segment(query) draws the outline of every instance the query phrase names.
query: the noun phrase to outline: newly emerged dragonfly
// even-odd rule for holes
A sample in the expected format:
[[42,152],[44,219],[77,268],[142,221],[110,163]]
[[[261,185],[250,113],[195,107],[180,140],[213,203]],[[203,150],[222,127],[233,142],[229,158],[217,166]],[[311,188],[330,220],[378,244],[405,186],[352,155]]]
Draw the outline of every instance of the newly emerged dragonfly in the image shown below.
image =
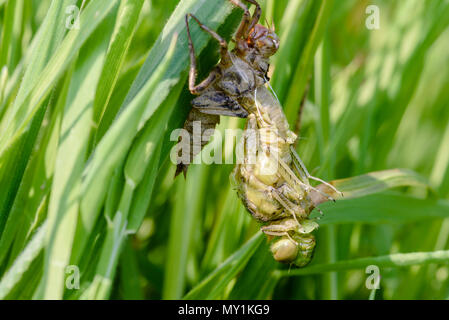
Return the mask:
[[[256,6],[253,15],[241,0],[229,0],[244,11],[243,19],[234,37],[235,47],[232,51],[228,51],[228,43],[218,34],[203,24],[192,14],[185,15],[189,42],[190,58],[189,89],[196,97],[192,102],[193,107],[183,127],[192,134],[193,121],[201,121],[201,133],[209,132],[209,136],[195,142],[192,136],[190,160],[199,153],[208,140],[211,131],[219,121],[219,116],[234,116],[248,119],[242,139],[243,149],[243,160],[237,164],[231,176],[232,183],[244,205],[254,218],[263,224],[260,230],[273,239],[271,249],[274,258],[279,262],[292,263],[299,267],[304,266],[310,262],[314,251],[315,241],[312,231],[318,227],[316,222],[308,218],[310,213],[316,205],[310,195],[314,191],[331,200],[332,198],[310,185],[309,180],[319,181],[338,193],[333,186],[320,179],[310,175],[294,148],[297,135],[291,131],[278,99],[269,86],[268,80],[269,58],[279,49],[279,39],[274,30],[258,24],[261,14],[261,8],[255,0],[245,1]],[[202,30],[206,32],[219,42],[221,58],[220,62],[201,83],[196,84],[197,72],[195,53],[189,26],[189,17],[196,21]],[[187,172],[189,161],[178,163],[177,174]]]

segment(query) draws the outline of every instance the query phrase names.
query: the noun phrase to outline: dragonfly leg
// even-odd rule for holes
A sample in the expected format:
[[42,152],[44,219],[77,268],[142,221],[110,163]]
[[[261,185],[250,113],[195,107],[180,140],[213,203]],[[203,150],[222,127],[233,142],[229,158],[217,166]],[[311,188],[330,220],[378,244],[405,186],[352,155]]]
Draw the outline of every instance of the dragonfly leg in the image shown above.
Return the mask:
[[269,191],[273,198],[277,200],[293,217],[299,225],[298,216],[301,218],[306,218],[307,214],[302,208],[295,204],[286,197],[283,194],[273,187],[269,187]]
[[251,30],[258,22],[260,18],[261,14],[261,8],[257,1],[253,0],[244,0],[256,6],[256,9],[252,17],[246,5],[240,0],[230,0],[230,2],[239,7],[244,11],[244,15],[241,23],[236,34],[236,39],[247,39],[248,35]]
[[186,22],[188,26],[188,18],[189,16],[193,18],[198,24],[202,30],[206,32],[216,40],[219,42],[221,49],[222,56],[228,54],[228,45],[225,39],[223,38],[217,33],[199,21],[193,14],[190,13],[186,15]]
[[291,237],[287,231],[273,231],[268,228],[270,226],[263,226],[265,227],[261,227],[261,231],[266,234],[269,235],[274,236],[278,236],[278,237],[282,236],[286,236],[296,245],[298,245],[297,241],[296,241]]
[[[198,73],[196,64],[195,49],[193,45],[192,37],[190,33],[189,20],[189,16],[193,17],[200,25],[200,27],[203,26],[202,29],[205,30],[203,25],[191,14],[187,14],[185,18],[187,30],[187,37],[189,41],[190,62],[189,81],[189,89],[192,94],[199,95],[211,85],[217,78],[219,74],[217,69],[212,70],[212,71],[207,78],[203,80],[200,84],[196,85],[195,84]],[[224,41],[225,49],[222,46],[222,51],[225,51],[227,55],[227,43],[219,36],[214,31],[214,34]],[[220,45],[222,44],[220,41]]]
[[292,170],[281,158],[277,159],[279,163],[280,174],[286,181],[292,185],[299,194],[303,193],[301,189],[303,189],[307,191],[313,190],[319,193],[325,197],[329,200],[335,202],[335,199],[330,196],[322,191],[312,186],[306,181],[306,183],[305,183],[299,178],[296,175]]
[[255,5],[256,7],[252,19],[247,31],[249,33],[255,26],[259,21],[261,16],[261,8],[257,1],[253,0],[244,0]]
[[[193,18],[198,24],[203,31],[208,33],[211,37],[218,41],[220,45],[220,49],[221,59],[227,60],[226,61],[226,62],[230,61],[229,56],[228,48],[228,44],[225,39],[224,39],[217,33],[204,24],[200,22],[197,17],[190,13],[189,12],[186,16],[186,22],[188,26],[188,18],[189,16]],[[189,35],[190,39],[192,38]],[[189,29],[189,33],[190,35],[190,31]]]
[[247,28],[251,21],[251,15],[247,7],[241,1],[237,0],[230,0],[230,2],[239,7],[244,11],[244,14],[242,20],[238,29],[235,35],[236,40],[237,39],[244,39],[246,34],[247,34]]
[[[288,220],[284,220],[276,221],[267,225],[262,226],[261,229],[263,232],[267,231],[271,233],[270,235],[275,235],[279,236],[280,235],[284,235],[285,232],[289,232],[293,231],[293,232],[297,230],[299,225],[295,223],[294,224],[290,223],[289,218]],[[289,222],[287,223],[284,222]]]
[[334,186],[327,182],[319,178],[310,175],[307,169],[297,153],[293,146],[290,146],[291,152],[293,156],[293,161],[297,170],[298,171],[300,175],[302,175],[307,179],[315,180],[324,184],[333,190],[338,194],[343,197],[343,193],[336,189]]

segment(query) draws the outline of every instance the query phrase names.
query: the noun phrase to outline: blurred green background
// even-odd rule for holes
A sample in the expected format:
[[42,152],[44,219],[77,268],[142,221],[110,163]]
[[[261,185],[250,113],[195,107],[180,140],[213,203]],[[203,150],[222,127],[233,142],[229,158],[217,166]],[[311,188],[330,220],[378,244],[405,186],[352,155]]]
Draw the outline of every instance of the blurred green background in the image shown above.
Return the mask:
[[[186,180],[181,177],[174,180],[175,165],[170,161],[170,133],[184,124],[192,97],[186,88],[188,58],[184,16],[188,11],[229,39],[243,14],[224,0],[89,0],[0,0],[0,299],[290,299],[449,299],[448,239],[449,230],[449,1],[445,0],[260,0],[263,11],[262,21],[274,21],[281,44],[271,63],[271,82],[292,126],[301,135],[297,150],[311,173],[329,181],[377,172],[373,175],[347,180],[346,188],[361,190],[358,197],[324,204],[313,264],[300,270],[274,262],[267,243],[231,188],[228,177],[234,165],[191,165]],[[202,78],[219,59],[217,46],[192,23],[192,30]],[[379,290],[371,290],[366,269],[368,265],[378,266],[380,274]],[[242,128],[245,120],[222,117],[219,129]],[[379,28],[370,28],[376,16],[378,11]],[[300,113],[302,97],[307,98]],[[384,171],[397,168],[408,170]]]

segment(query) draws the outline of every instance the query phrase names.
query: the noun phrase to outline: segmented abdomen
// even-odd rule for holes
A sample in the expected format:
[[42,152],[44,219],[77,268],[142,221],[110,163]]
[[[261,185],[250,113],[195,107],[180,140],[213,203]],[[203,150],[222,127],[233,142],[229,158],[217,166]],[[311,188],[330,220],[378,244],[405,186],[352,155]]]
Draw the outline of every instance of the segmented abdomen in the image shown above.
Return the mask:
[[192,163],[193,159],[209,141],[214,132],[216,126],[220,121],[220,116],[202,113],[195,108],[192,108],[184,124],[184,128],[189,133],[188,137],[189,141],[181,141],[183,137],[180,137],[180,142],[177,144],[182,148],[188,148],[189,152],[187,159],[183,158],[177,166],[175,177],[182,172],[186,177],[187,170],[190,163]]

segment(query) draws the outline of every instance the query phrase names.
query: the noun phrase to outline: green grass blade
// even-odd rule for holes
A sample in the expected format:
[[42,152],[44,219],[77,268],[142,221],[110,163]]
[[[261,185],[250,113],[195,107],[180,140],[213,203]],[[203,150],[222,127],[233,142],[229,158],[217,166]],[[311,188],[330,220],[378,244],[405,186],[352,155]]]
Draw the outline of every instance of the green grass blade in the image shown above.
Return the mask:
[[[61,41],[65,31],[63,27],[57,25],[61,21],[64,14],[64,8],[71,2],[66,0],[64,1],[54,1],[48,12],[42,28],[42,32],[39,33],[40,38],[36,40],[35,51],[31,54],[30,59],[14,103],[7,111],[0,126],[0,151],[0,183],[6,186],[4,191],[0,195],[0,236],[3,231],[4,224],[18,189],[34,143],[41,124],[42,118],[45,110],[38,105],[35,112],[37,116],[32,119],[27,127],[22,129],[22,133],[16,135],[16,144],[9,145],[8,138],[16,133],[13,131],[8,131],[23,114],[29,106],[24,101],[49,59],[49,55],[53,54],[57,46]],[[42,98],[41,103],[44,102]]]
[[51,189],[57,150],[59,141],[61,123],[71,77],[73,73],[73,65],[67,73],[59,91],[59,97],[50,120],[50,124],[45,135],[40,144],[40,149],[45,151],[36,153],[32,157],[24,175],[5,227],[5,230],[0,239],[0,265],[9,251],[8,248],[12,245],[11,257],[15,258],[23,248],[28,236],[31,232],[41,221],[43,216],[46,214],[49,195]]
[[295,56],[305,44],[309,31],[308,24],[310,17],[311,10],[314,4],[311,0],[295,0],[289,2],[280,24],[280,47],[278,52],[272,58],[274,64],[276,68],[270,81],[280,101],[285,101],[285,97],[294,71],[296,67],[298,58]]
[[101,77],[102,80],[97,89],[94,102],[93,111],[93,120],[96,127],[97,127],[104,113],[116,84],[133,36],[140,12],[144,1],[142,0],[127,0],[121,2],[118,13],[118,16],[102,72]]
[[167,262],[164,277],[164,286],[162,292],[162,299],[179,299],[182,297],[185,285],[185,276],[186,270],[188,249],[190,245],[192,234],[194,232],[195,214],[198,208],[190,199],[195,192],[197,188],[187,188],[186,182],[182,179],[177,179],[176,191],[174,199],[175,203],[175,207],[172,214],[170,226],[170,236],[168,244],[168,249]]
[[279,267],[279,264],[274,260],[270,250],[268,241],[264,241],[250,259],[248,263],[239,276],[228,298],[231,300],[260,299],[266,299],[270,297],[277,281],[277,277],[273,276],[273,271]]
[[[66,31],[65,27],[62,23],[64,20],[66,7],[75,3],[75,0],[66,0],[62,1],[52,1],[52,2],[46,17],[31,47],[34,51],[30,53],[30,56],[25,61],[29,63],[26,67],[25,73],[21,82],[19,91],[16,98],[6,125],[11,126],[18,124],[31,106],[24,104],[25,99],[36,85],[41,74],[53,54],[62,41]],[[4,134],[10,131],[5,130]],[[5,139],[11,136],[1,138]],[[2,139],[2,142],[7,141]]]
[[294,85],[290,90],[287,96],[284,108],[286,115],[291,127],[294,127],[298,114],[298,110],[309,79],[309,73],[311,72],[315,53],[321,41],[327,25],[329,17],[332,11],[333,4],[333,0],[322,0],[321,4],[315,25],[293,76],[292,82]]
[[[167,50],[172,36],[175,33],[179,35],[179,41],[180,45],[176,48],[174,55],[174,63],[169,67],[170,72],[165,77],[166,81],[174,81],[172,87],[180,77],[180,73],[186,71],[189,63],[188,57],[187,36],[185,29],[185,14],[192,13],[205,24],[212,29],[217,29],[220,24],[224,22],[226,18],[231,12],[231,6],[228,1],[216,0],[207,0],[207,6],[205,0],[182,0],[179,3],[150,52],[146,61],[133,84],[129,93],[122,107],[123,110],[138,93],[162,61]],[[197,55],[199,55],[210,39],[208,35],[200,31],[198,27],[192,24],[192,37],[195,44],[195,50]],[[169,94],[171,86],[161,84],[155,91],[157,99],[154,102],[156,106],[162,102]],[[146,122],[146,116],[142,121]]]
[[381,268],[392,268],[405,267],[417,265],[424,265],[432,263],[447,263],[449,260],[449,250],[443,251],[421,252],[403,253],[399,253],[382,256],[361,258],[351,260],[341,261],[331,264],[310,266],[302,269],[298,269],[287,271],[275,271],[278,275],[283,277],[288,276],[295,276],[317,274],[328,272],[343,271],[355,269],[364,269],[370,265],[375,265]]
[[21,19],[16,15],[21,1],[13,0],[7,2],[5,10],[0,42],[0,67],[6,66],[9,70],[13,70],[13,67],[11,63],[12,50],[17,44],[17,39],[15,39],[15,34],[14,30],[15,22]]
[[437,154],[433,169],[431,173],[430,180],[433,186],[437,187],[440,192],[442,196],[446,196],[449,192],[449,124],[446,129]]
[[[96,291],[89,291],[91,295],[90,298],[101,299],[107,298],[110,290],[110,285],[114,279],[116,266],[119,258],[122,246],[129,234],[135,233],[141,222],[146,211],[149,200],[136,197],[136,190],[140,185],[148,170],[150,173],[149,181],[143,182],[147,187],[146,192],[150,188],[150,193],[145,195],[146,198],[150,198],[158,167],[161,144],[157,143],[164,133],[167,122],[182,87],[183,83],[180,82],[164,104],[165,108],[162,108],[156,112],[142,134],[134,145],[129,155],[124,168],[125,183],[121,199],[117,210],[114,214],[109,223],[107,236],[101,254],[92,288]],[[172,49],[168,54],[168,60],[173,51]],[[139,202],[144,202],[144,204],[136,206]],[[135,213],[136,217],[129,216]],[[148,167],[151,163],[154,167]],[[140,213],[137,209],[143,210]]]
[[0,300],[7,296],[8,294],[20,280],[22,276],[28,269],[30,265],[44,247],[46,230],[47,226],[45,222],[36,232],[26,247],[21,253],[15,261],[11,268],[5,273],[0,282]]
[[256,234],[239,249],[203,280],[188,293],[183,298],[187,300],[202,299],[218,299],[223,293],[225,288],[229,283],[237,274],[241,270],[243,269],[251,257],[255,252],[264,239],[264,235],[260,232]]
[[97,145],[109,128],[117,114],[131,86],[139,71],[142,66],[144,61],[140,61],[128,69],[122,74],[118,80],[115,88],[107,106],[106,105],[105,110],[98,126],[95,140],[94,145]]
[[140,272],[137,259],[137,255],[132,245],[131,241],[127,241],[127,242],[120,259],[120,280],[121,289],[123,292],[123,299],[128,300],[143,300],[144,297],[141,286],[141,282],[139,276]]
[[[329,182],[343,194],[343,198],[329,187],[322,184],[317,188],[336,199],[347,199],[354,198],[381,192],[394,188],[408,186],[427,188],[432,192],[432,191],[424,178],[411,170],[405,169],[391,169],[393,170],[388,170],[372,172],[367,174],[344,179],[336,180]],[[328,200],[322,194],[313,193],[314,202],[318,204]]]
[[78,218],[81,178],[87,156],[87,151],[93,111],[92,109],[96,88],[99,81],[110,37],[114,24],[115,14],[110,14],[96,31],[81,50],[72,79],[68,94],[67,103],[65,107],[61,130],[61,135],[58,150],[48,213],[49,232],[47,236],[46,261],[45,265],[46,274],[45,299],[62,299],[64,287],[65,266],[69,264],[73,239],[75,232]]
[[[368,223],[372,224],[397,223],[404,223],[429,219],[447,218],[449,215],[449,200],[422,199],[409,196],[393,194],[379,194],[377,195],[371,195],[360,198],[345,200],[341,200],[334,203],[327,203],[320,205],[320,209],[325,213],[319,222],[320,225],[353,223]],[[312,216],[317,217],[316,212]]]
[[[0,150],[2,154],[8,148],[16,141],[17,141],[40,107],[41,104],[49,94],[51,89],[62,74],[67,68],[72,60],[86,41],[111,10],[117,5],[118,0],[112,0],[107,2],[97,1],[90,2],[80,16],[80,25],[83,27],[79,29],[72,29],[67,35],[44,69],[39,74],[35,75],[33,80],[29,85],[22,95],[16,99],[14,109],[14,114],[9,121],[0,139]],[[57,29],[63,28],[65,26],[51,25],[51,27]],[[63,19],[57,22],[65,21]]]
[[168,121],[178,104],[176,103],[182,90],[184,85],[184,81],[180,81],[172,90],[171,94],[161,106],[160,110],[158,110],[147,124],[143,134],[134,145],[130,153],[125,166],[125,176],[128,181],[132,181],[132,183],[136,188],[135,195],[129,216],[129,223],[128,228],[129,232],[136,232],[140,225],[149,206],[156,178],[160,168],[162,143],[160,142],[164,136],[168,135],[167,126]]
[[129,106],[117,119],[100,142],[84,172],[84,176],[82,185],[81,216],[82,224],[79,226],[78,251],[73,255],[78,258],[83,249],[86,240],[93,228],[96,220],[100,212],[108,187],[111,175],[114,169],[125,157],[134,137],[138,131],[138,126],[142,116],[149,103],[151,103],[155,88],[159,85],[174,58],[174,49],[177,42],[177,36],[173,37],[170,49],[166,54],[164,61],[160,64],[158,68]]

